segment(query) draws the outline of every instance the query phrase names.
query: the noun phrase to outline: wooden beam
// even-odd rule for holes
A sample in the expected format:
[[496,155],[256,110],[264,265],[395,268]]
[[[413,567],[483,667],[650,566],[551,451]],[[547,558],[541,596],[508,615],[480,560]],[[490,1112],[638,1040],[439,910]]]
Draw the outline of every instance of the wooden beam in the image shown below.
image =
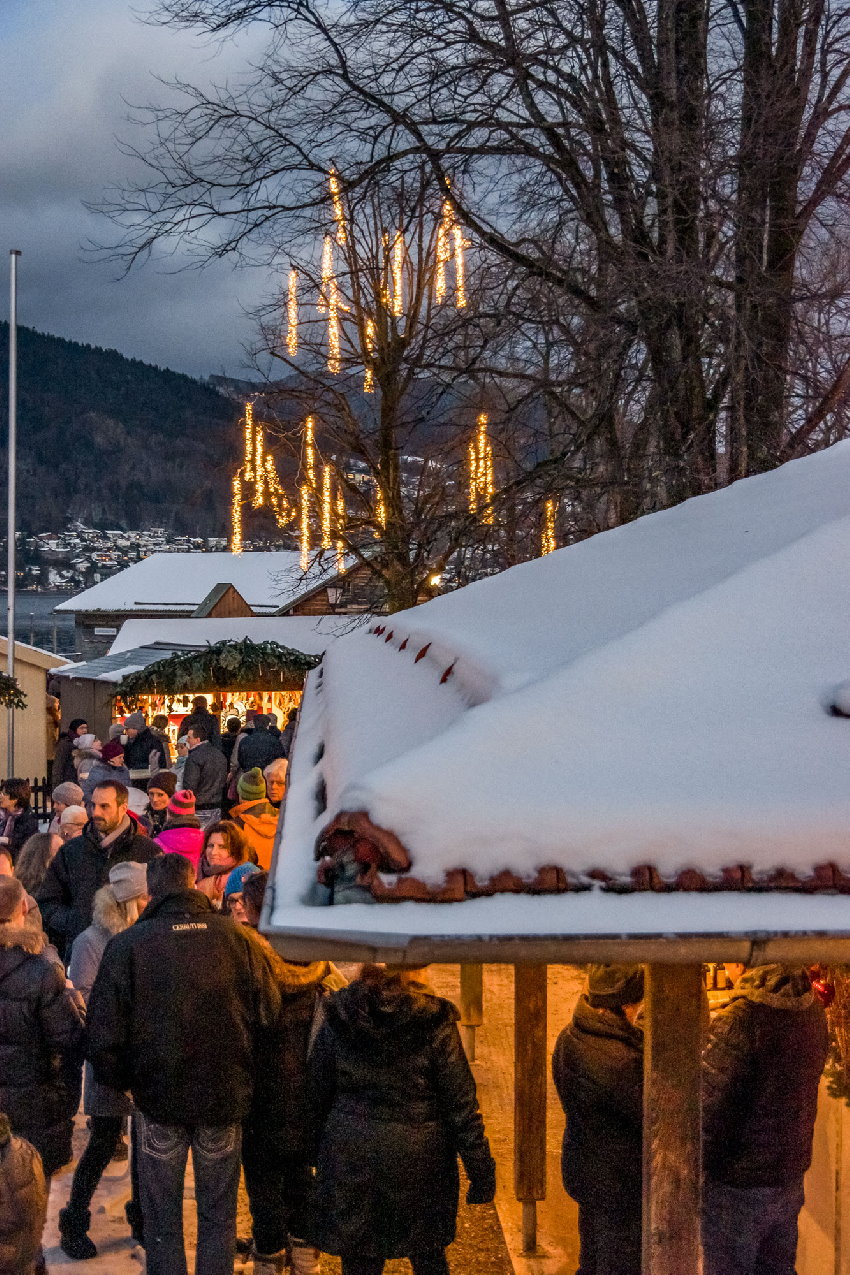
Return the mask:
[[523,1252],[533,1252],[537,1245],[536,1202],[546,1197],[546,1117],[548,1060],[547,1037],[547,966],[534,964],[514,966],[515,1032],[514,1118],[514,1171],[516,1199],[523,1205]]
[[644,1093],[643,1275],[680,1275],[701,1270],[700,1208],[701,1200],[701,1103],[700,1098],[701,1054],[706,1016],[701,964],[686,966],[650,965],[646,972]]
[[470,1063],[475,1061],[476,1053],[476,1031],[483,1023],[483,966],[479,964],[465,964],[460,966],[460,1026],[463,1043]]

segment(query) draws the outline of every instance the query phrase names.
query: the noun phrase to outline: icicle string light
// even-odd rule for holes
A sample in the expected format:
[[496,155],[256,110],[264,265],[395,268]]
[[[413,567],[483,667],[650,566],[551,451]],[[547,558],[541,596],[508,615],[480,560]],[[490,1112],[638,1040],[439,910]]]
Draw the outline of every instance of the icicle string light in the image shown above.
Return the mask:
[[302,572],[309,568],[311,549],[310,526],[310,487],[304,482],[300,488],[300,564]]
[[464,254],[468,241],[464,238],[462,226],[454,220],[452,227],[455,263],[455,298],[457,309],[466,308],[467,302],[465,261]]
[[237,472],[232,481],[231,534],[230,551],[234,554],[240,554],[243,548],[242,537],[242,486],[240,478]]
[[376,345],[376,326],[372,318],[366,318],[364,337],[365,344],[364,359],[364,378],[363,389],[364,393],[374,393],[374,371],[373,362]]
[[436,249],[436,261],[435,292],[437,303],[443,303],[447,292],[447,265],[451,257],[453,225],[453,214],[450,202],[446,200],[443,205],[442,214],[437,228]]
[[[375,516],[378,528],[385,529],[387,524],[387,513],[386,506],[382,489],[376,483],[375,492]],[[380,533],[377,529],[375,533],[377,539]]]
[[243,504],[245,497],[244,484],[254,484],[250,503],[255,510],[267,505],[273,512],[278,526],[285,527],[294,517],[295,511],[290,505],[283,490],[272,456],[265,450],[265,432],[262,426],[254,420],[253,406],[250,402],[245,405],[243,432],[244,444],[243,463],[234,476],[232,482],[231,525],[231,548],[233,552],[241,552],[243,547]]
[[254,440],[253,405],[246,402],[244,421],[244,452],[243,475],[244,479],[249,482],[253,480]]
[[286,344],[288,356],[293,357],[298,353],[298,271],[293,268],[289,271],[288,288],[287,315],[287,339]]
[[403,289],[404,241],[400,230],[394,237],[391,253],[391,278],[392,282],[391,311],[395,317],[402,317],[404,304]]
[[333,508],[332,497],[332,473],[330,465],[324,464],[323,469],[321,512],[321,550],[331,549],[332,545],[332,512]]
[[321,286],[318,307],[320,312],[328,314],[328,346],[327,367],[330,374],[338,374],[341,369],[341,344],[339,314],[341,306],[339,286],[334,272],[333,259],[333,241],[331,235],[326,235],[324,239],[321,272]]
[[556,502],[552,497],[545,500],[543,526],[541,540],[541,550],[543,557],[557,549],[556,533]]
[[337,535],[336,546],[336,563],[338,571],[342,571],[345,564],[345,547],[342,535],[345,528],[346,517],[345,500],[342,490],[338,488],[335,504],[335,530]]
[[304,430],[304,444],[305,466],[308,484],[311,488],[315,488],[315,423],[312,415],[306,418]]
[[480,514],[483,522],[487,525],[492,525],[494,520],[492,501],[494,490],[493,450],[488,435],[488,416],[483,413],[478,416],[476,436],[469,446],[469,509],[474,514]]
[[345,223],[345,217],[341,194],[341,186],[338,173],[335,169],[331,169],[329,175],[329,186],[331,195],[333,211],[333,219],[336,225],[335,237],[338,245],[343,246],[347,243],[347,235]]

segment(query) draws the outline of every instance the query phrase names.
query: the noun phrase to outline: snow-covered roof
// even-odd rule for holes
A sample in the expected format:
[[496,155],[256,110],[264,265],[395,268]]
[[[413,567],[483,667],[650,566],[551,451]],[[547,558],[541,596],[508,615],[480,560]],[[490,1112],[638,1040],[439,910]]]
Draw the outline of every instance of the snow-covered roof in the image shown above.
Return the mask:
[[200,552],[154,553],[57,606],[56,611],[85,612],[109,612],[158,611],[191,614],[218,583],[232,584],[255,612],[270,614],[338,573],[335,558],[314,564],[305,572],[301,570],[299,553],[291,551],[233,553],[225,552]]
[[[850,909],[838,893],[850,892],[850,722],[825,711],[831,689],[850,674],[850,442],[604,534],[389,618],[335,644],[307,683],[277,864],[272,927],[290,932],[379,933],[390,946],[409,934],[745,933],[850,928]],[[409,856],[409,869],[376,876],[372,889],[391,898],[456,898],[464,901],[306,907],[318,836],[331,825],[390,835]],[[775,897],[751,891],[772,888],[799,892]]]
[[161,643],[200,647],[224,640],[240,640],[247,637],[256,642],[273,641],[307,654],[322,655],[331,640],[351,633],[373,622],[369,615],[352,615],[292,616],[283,617],[138,619],[124,622],[110,649],[110,653],[118,653],[136,647]]

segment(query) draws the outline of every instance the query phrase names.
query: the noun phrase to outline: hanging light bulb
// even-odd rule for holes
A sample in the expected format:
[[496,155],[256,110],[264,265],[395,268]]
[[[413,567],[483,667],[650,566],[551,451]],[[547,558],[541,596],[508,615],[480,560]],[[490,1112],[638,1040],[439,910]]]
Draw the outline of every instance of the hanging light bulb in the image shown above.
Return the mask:
[[391,270],[392,286],[391,309],[394,316],[399,317],[403,316],[403,306],[404,302],[403,291],[404,240],[400,230],[394,237],[391,254]]
[[541,552],[544,556],[556,550],[557,546],[556,537],[556,502],[552,497],[545,500],[543,525],[541,539]]
[[302,571],[307,571],[310,563],[311,546],[310,539],[310,508],[309,504],[310,490],[306,483],[300,486],[300,565]]
[[329,174],[329,185],[333,209],[333,219],[336,225],[335,237],[338,245],[343,246],[347,243],[347,236],[344,211],[341,194],[341,185],[337,171],[332,168]]
[[364,336],[365,341],[364,378],[363,389],[364,393],[374,393],[374,372],[373,361],[376,345],[376,326],[372,318],[366,318]]
[[451,203],[447,200],[443,202],[442,214],[437,228],[436,255],[435,293],[437,302],[442,302],[445,298],[447,291],[447,265],[451,257],[451,253],[453,222]]
[[324,464],[323,471],[321,515],[321,550],[331,549],[332,545],[332,474],[330,465]]
[[298,349],[298,272],[295,268],[291,268],[289,273],[288,286],[287,319],[287,351],[291,358],[296,356]]
[[238,472],[232,479],[231,531],[230,551],[234,554],[240,554],[243,548],[242,537],[242,485]]

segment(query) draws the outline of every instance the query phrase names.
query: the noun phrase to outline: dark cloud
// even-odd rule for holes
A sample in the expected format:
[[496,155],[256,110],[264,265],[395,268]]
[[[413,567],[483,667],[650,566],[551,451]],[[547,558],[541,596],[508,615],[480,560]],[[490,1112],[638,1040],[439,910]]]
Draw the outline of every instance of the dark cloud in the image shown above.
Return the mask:
[[115,229],[83,206],[132,176],[132,164],[119,151],[116,137],[134,140],[125,102],[149,102],[164,92],[152,76],[178,76],[193,83],[221,79],[248,59],[251,45],[212,47],[187,35],[140,24],[127,0],[85,0],[85,4],[70,4],[65,0],[2,0],[0,7],[0,108],[4,124],[2,177],[0,181],[0,267],[5,281],[5,249],[21,248],[19,317],[22,323],[72,339],[115,348],[128,355],[199,376],[222,371],[243,373],[243,346],[252,342],[253,328],[244,311],[255,306],[273,283],[265,271],[222,264],[174,273],[182,257],[164,257],[117,279],[118,267],[85,254],[85,243],[106,240]]

